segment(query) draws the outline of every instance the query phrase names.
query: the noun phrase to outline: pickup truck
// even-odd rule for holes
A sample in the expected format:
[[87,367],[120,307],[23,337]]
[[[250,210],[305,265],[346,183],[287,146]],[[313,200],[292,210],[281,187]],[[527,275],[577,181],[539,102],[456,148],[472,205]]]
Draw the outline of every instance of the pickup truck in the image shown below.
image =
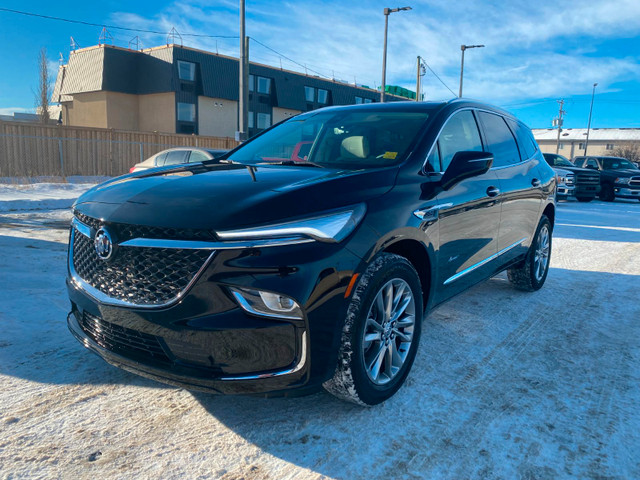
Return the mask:
[[599,196],[601,200],[610,202],[615,200],[615,198],[634,199],[640,200],[640,170],[635,164],[628,160],[620,157],[600,156],[579,156],[574,159],[575,166],[600,171],[601,190]]
[[558,178],[557,189],[557,199],[575,198],[580,202],[590,202],[597,196],[600,191],[600,174],[590,169],[578,168],[566,158],[561,155],[549,153],[544,153],[543,155],[546,161],[553,169],[556,173]]

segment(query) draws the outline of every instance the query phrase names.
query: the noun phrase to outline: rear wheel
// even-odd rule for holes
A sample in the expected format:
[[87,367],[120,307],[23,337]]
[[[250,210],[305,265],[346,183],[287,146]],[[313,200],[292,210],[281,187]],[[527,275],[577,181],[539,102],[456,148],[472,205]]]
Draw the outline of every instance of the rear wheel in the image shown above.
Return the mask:
[[614,190],[613,185],[609,184],[604,184],[606,185],[603,185],[599,195],[601,200],[608,202],[613,202],[615,199],[615,194]]
[[420,336],[423,310],[422,291],[419,277],[410,262],[403,257],[393,254],[383,253],[372,262],[360,279],[353,294],[342,333],[342,342],[336,371],[333,378],[323,384],[326,390],[341,399],[366,406],[376,405],[388,399],[402,386],[415,358]]
[[593,197],[576,197],[579,202],[591,202],[593,199]]
[[517,265],[507,270],[507,275],[510,282],[518,289],[526,291],[535,291],[541,288],[545,281],[548,273],[551,253],[552,240],[551,227],[550,223],[547,217],[543,215],[539,223],[535,236],[524,261]]

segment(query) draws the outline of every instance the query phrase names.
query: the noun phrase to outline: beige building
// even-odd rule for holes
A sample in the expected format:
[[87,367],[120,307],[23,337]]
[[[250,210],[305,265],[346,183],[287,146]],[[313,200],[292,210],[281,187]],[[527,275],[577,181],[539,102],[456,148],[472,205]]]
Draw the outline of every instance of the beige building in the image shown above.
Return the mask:
[[[558,143],[558,129],[531,129],[543,153],[556,153],[556,146],[558,145],[558,153],[570,159],[584,155],[587,138],[587,129],[562,129]],[[634,143],[640,143],[640,128],[591,128],[589,134],[587,153],[591,155],[612,155],[613,150],[626,144]]]
[[[233,137],[238,129],[239,59],[177,45],[169,45],[137,51],[108,45],[99,45],[71,52],[68,63],[60,67],[52,100],[61,105],[61,120],[64,125],[214,136]],[[249,80],[248,132],[251,136],[282,120],[297,114],[326,106],[371,103],[379,100],[379,92],[370,88],[271,67],[251,62]],[[389,101],[407,99],[398,95],[386,94]]]

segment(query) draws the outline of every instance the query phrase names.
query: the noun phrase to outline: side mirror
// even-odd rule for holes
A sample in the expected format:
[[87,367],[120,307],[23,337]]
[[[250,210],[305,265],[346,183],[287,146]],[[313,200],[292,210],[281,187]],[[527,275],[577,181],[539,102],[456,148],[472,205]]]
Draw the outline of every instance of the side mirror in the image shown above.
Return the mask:
[[461,151],[456,153],[452,159],[450,164],[441,179],[441,185],[444,190],[448,190],[456,184],[465,179],[481,175],[487,172],[491,167],[494,159],[493,154],[488,152],[468,151]]

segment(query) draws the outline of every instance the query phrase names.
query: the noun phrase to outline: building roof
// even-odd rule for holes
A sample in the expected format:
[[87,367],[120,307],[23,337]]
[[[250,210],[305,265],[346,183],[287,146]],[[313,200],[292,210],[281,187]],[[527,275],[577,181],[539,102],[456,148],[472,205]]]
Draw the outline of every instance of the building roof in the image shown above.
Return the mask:
[[[180,84],[178,69],[173,66],[179,60],[198,63],[202,89],[198,94],[210,97],[237,101],[239,96],[238,86],[239,62],[236,58],[177,45],[169,45],[137,51],[109,45],[99,45],[71,52],[68,63],[60,68],[51,100],[56,102],[71,100],[71,95],[102,90],[130,94],[148,94],[177,91]],[[278,107],[303,111],[308,109],[304,94],[304,86],[323,88],[331,91],[333,105],[355,104],[355,96],[373,100],[379,99],[379,91],[372,89],[250,62],[249,70],[252,75],[264,76],[272,79]],[[403,97],[385,94],[391,100],[407,100]]]
[[[640,141],[640,128],[592,128],[589,132],[589,141]],[[563,129],[560,137],[561,141],[582,141],[586,140],[587,133],[587,129],[572,129]],[[549,128],[547,129],[532,129],[534,136],[537,141],[557,141],[557,129]]]

